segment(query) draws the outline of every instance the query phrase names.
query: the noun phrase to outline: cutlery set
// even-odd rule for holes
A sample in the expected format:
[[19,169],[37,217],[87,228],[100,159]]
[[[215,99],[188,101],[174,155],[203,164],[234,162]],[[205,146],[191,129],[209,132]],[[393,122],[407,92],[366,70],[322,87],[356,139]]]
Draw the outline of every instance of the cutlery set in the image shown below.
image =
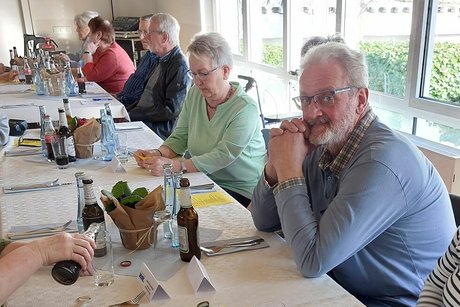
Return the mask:
[[225,254],[248,250],[268,247],[269,246],[262,237],[258,237],[249,237],[251,238],[231,239],[233,240],[211,242],[205,243],[200,246],[200,249],[208,256],[212,256]]
[[70,233],[77,232],[76,224],[74,220],[70,220],[63,224],[50,224],[31,226],[16,226],[12,227],[10,231],[7,235],[9,239],[16,240],[33,238],[46,236],[65,231]]
[[34,191],[53,188],[57,188],[61,186],[72,185],[73,183],[74,182],[69,182],[59,183],[59,178],[53,179],[55,180],[40,183],[22,184],[19,185],[5,186],[3,188],[5,194],[14,193],[25,192]]

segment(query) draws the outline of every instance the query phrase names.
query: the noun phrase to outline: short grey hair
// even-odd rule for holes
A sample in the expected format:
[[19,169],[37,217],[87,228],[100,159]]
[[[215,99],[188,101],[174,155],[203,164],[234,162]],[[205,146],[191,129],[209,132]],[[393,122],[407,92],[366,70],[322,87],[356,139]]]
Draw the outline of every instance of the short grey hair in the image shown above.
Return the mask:
[[150,21],[151,19],[154,15],[155,14],[147,14],[149,15],[145,15],[141,17],[140,16],[140,21]]
[[213,66],[220,67],[227,64],[231,69],[233,66],[233,61],[232,52],[228,42],[224,39],[222,35],[216,32],[212,32],[204,34],[198,34],[193,37],[190,44],[187,48],[187,53],[200,58],[206,57],[210,58]]
[[313,47],[326,43],[330,42],[345,43],[345,41],[338,32],[337,34],[326,36],[327,37],[319,36],[313,36],[308,39],[307,40],[304,44],[301,49],[301,57],[303,57],[308,51],[310,49]]
[[330,42],[316,46],[309,50],[302,59],[300,67],[302,71],[308,66],[316,62],[327,63],[331,60],[337,60],[342,64],[344,71],[348,78],[349,86],[363,87],[368,88],[368,67],[365,58],[363,54],[348,47],[346,44],[334,42]]
[[159,27],[158,31],[169,34],[168,35],[168,39],[169,43],[173,46],[178,46],[180,42],[179,40],[180,26],[176,18],[175,19],[172,15],[165,13],[158,13],[154,15],[153,15],[151,19],[151,27],[154,22],[158,23]]
[[90,20],[95,17],[99,16],[99,13],[94,11],[86,11],[82,13],[75,16],[74,18],[74,22],[79,28],[87,27]]

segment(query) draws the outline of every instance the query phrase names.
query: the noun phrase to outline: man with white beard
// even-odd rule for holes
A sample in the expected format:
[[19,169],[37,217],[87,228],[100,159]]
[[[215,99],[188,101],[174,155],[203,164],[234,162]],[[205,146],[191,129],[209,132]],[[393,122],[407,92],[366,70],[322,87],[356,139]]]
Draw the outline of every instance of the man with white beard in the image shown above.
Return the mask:
[[368,71],[364,56],[341,43],[331,42],[313,48],[301,59],[300,96],[293,99],[303,113],[303,118],[283,122],[279,128],[271,128],[268,160],[261,179],[255,189],[252,200],[252,215],[255,226],[261,231],[273,231],[282,229],[298,268],[304,277],[317,277],[327,273],[348,291],[368,306],[410,306],[415,304],[426,277],[435,266],[438,258],[443,255],[456,228],[447,190],[435,168],[408,139],[385,125],[375,116],[368,102]]

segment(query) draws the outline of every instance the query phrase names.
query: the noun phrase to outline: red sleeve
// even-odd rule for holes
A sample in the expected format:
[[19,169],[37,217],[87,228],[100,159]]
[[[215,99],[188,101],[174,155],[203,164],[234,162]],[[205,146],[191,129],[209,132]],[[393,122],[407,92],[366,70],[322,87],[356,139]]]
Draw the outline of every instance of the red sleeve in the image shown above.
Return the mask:
[[88,81],[101,82],[113,77],[117,70],[117,59],[114,51],[110,48],[98,56],[97,54],[94,54],[93,62],[86,63],[82,69],[85,76]]

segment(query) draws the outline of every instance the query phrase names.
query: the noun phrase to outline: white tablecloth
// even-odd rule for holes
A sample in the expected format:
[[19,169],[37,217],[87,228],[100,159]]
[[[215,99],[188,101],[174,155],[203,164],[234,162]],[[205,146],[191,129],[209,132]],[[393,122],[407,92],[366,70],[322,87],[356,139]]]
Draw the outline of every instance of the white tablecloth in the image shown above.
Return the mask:
[[[155,301],[150,305],[161,306],[195,306],[202,301],[209,301],[211,306],[360,306],[363,305],[327,276],[313,279],[303,278],[297,269],[288,246],[282,239],[271,233],[260,232],[255,229],[249,211],[239,204],[235,203],[198,209],[200,226],[224,231],[219,239],[228,239],[240,237],[261,236],[269,243],[269,248],[212,257],[208,257],[203,254],[201,260],[216,288],[216,292],[199,292],[195,294],[186,276],[186,265],[171,278],[161,284],[171,297],[171,299]],[[72,286],[63,286],[53,280],[50,273],[51,267],[44,267],[37,272],[19,289],[8,299],[7,306],[78,306],[76,299],[81,296],[89,296],[93,299],[84,306],[105,306],[123,301],[133,297],[141,291],[135,277],[117,275],[114,284],[105,288],[97,288],[92,285],[92,277],[82,277]],[[74,172],[83,170],[93,175],[94,185],[109,189],[117,180],[126,180],[132,187],[144,186],[153,188],[162,183],[162,177],[153,177],[144,170],[136,166],[132,157],[126,166],[127,173],[119,174],[114,172],[103,162],[88,160],[80,160],[65,170],[58,170],[54,164],[40,161],[42,157],[8,157],[2,156],[0,166],[0,185],[27,182],[43,181],[59,177],[61,182],[74,181]],[[76,217],[76,187],[72,185],[56,189],[14,194],[0,194],[0,210],[1,236],[5,236],[7,230],[14,225],[29,225],[56,222],[64,222]],[[153,133],[148,128],[128,132],[129,147],[157,148],[162,141]],[[209,178],[201,173],[186,174],[192,185],[210,182]],[[146,297],[140,303],[148,305]],[[179,262],[179,251],[175,254]]]
[[[29,90],[31,86],[23,84],[13,85],[8,85],[0,85],[0,113],[4,113],[11,119],[21,119],[25,120],[29,123],[40,123],[38,105],[45,105],[47,113],[54,120],[58,120],[58,108],[63,106],[62,96],[39,96]],[[82,96],[69,97],[72,112],[74,116],[89,118],[93,117],[100,118],[100,109],[104,107],[104,103],[110,102],[111,106],[112,114],[114,118],[124,118],[129,120],[129,116],[123,104],[102,89],[97,83],[91,82],[86,82],[87,93]]]

